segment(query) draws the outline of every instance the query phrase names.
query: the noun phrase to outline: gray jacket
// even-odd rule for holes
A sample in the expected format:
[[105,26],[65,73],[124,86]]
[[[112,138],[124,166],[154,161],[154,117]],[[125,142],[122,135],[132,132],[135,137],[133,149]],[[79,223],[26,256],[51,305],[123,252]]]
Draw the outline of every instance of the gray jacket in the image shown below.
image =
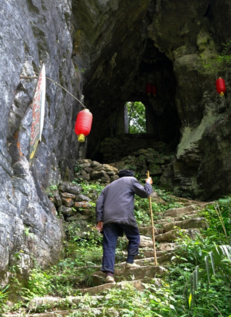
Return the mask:
[[146,198],[149,197],[153,190],[151,185],[147,183],[143,186],[139,183],[135,177],[127,177],[127,176],[118,179],[105,187],[101,193],[97,201],[96,206],[96,222],[102,221],[104,224],[109,223],[117,223],[129,225],[137,228],[137,223],[134,216],[134,195],[136,194],[142,198]]

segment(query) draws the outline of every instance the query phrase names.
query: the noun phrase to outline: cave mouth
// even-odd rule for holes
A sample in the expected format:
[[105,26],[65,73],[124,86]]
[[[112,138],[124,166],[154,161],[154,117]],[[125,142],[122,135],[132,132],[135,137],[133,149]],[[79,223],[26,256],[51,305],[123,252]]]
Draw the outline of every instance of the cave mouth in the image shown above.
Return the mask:
[[[89,75],[90,80],[86,80],[84,87],[85,104],[93,112],[93,120],[92,131],[88,139],[87,157],[102,163],[110,163],[111,157],[118,159],[123,158],[133,143],[134,150],[139,146],[141,150],[151,146],[151,142],[146,142],[147,138],[155,142],[164,142],[171,150],[175,151],[179,143],[181,123],[178,112],[175,99],[176,98],[177,84],[172,61],[154,45],[153,41],[148,39],[145,43],[145,47],[140,55],[140,59],[136,57],[133,62],[131,54],[131,50],[127,52],[123,49],[123,58],[119,59],[119,53],[116,55],[111,53],[111,58],[102,57],[94,66],[94,70]],[[129,129],[125,106],[127,102],[139,102],[143,104],[145,108],[145,132],[139,133],[129,133]],[[155,93],[147,93],[147,83],[155,87]],[[109,150],[113,153],[110,157],[106,159]],[[113,72],[111,72],[112,59],[113,57]],[[113,144],[114,148],[109,145],[110,141]],[[136,141],[141,138],[143,141]],[[124,143],[124,148],[120,145]],[[118,140],[116,145],[115,139]]]

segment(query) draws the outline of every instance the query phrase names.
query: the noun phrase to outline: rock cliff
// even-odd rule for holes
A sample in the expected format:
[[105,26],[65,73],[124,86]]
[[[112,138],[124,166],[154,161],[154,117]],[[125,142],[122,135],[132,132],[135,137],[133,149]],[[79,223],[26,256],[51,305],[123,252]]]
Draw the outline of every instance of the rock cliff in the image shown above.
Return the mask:
[[76,139],[73,133],[73,125],[77,112],[81,109],[77,102],[52,82],[47,82],[46,106],[45,121],[42,140],[37,152],[32,168],[29,168],[29,144],[32,115],[31,104],[36,83],[34,79],[20,79],[20,76],[29,76],[34,77],[39,70],[42,62],[46,65],[47,76],[63,85],[70,91],[74,89],[76,95],[80,94],[80,75],[75,69],[72,59],[72,49],[71,22],[72,10],[71,1],[29,1],[1,1],[0,8],[0,52],[1,85],[0,98],[1,117],[0,132],[0,230],[0,274],[3,279],[7,278],[5,274],[9,267],[17,267],[20,274],[27,274],[28,270],[34,266],[34,260],[38,265],[46,266],[57,261],[62,245],[62,226],[56,215],[52,206],[44,191],[50,184],[59,182],[61,178],[61,171],[65,172],[68,167],[72,169],[78,150]]

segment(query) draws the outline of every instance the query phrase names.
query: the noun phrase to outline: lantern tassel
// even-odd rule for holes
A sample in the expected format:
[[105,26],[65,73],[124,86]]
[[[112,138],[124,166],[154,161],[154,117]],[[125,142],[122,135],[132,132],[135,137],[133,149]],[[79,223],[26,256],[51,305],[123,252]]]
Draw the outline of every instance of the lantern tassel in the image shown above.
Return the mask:
[[78,142],[85,142],[85,138],[84,134],[80,134],[78,137]]

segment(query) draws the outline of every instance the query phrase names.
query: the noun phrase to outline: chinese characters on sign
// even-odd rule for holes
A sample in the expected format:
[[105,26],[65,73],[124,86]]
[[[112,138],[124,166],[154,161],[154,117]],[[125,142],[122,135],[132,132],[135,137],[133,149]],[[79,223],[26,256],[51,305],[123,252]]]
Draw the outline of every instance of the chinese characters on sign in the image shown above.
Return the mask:
[[32,105],[32,123],[31,127],[30,146],[29,157],[30,165],[35,155],[38,144],[41,139],[44,121],[45,107],[46,82],[45,71],[45,65],[43,65],[39,75],[37,84]]

